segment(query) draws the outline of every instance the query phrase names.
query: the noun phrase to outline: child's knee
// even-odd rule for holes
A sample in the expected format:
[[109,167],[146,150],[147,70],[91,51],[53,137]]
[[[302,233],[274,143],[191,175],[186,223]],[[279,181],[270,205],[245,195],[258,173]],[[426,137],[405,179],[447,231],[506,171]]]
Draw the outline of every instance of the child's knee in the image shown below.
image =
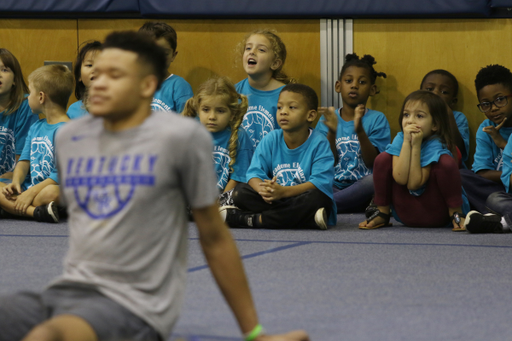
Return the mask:
[[375,169],[382,170],[387,168],[391,169],[392,167],[393,156],[390,154],[386,152],[381,152],[375,159],[373,167],[375,173]]
[[437,164],[439,168],[443,169],[443,171],[451,171],[459,173],[458,166],[454,158],[451,156],[447,154],[442,154],[444,155],[441,155]]
[[57,185],[51,185],[46,187],[35,197],[33,202],[33,206],[38,206],[47,204],[53,201],[57,203],[58,205],[59,201],[59,197],[60,193],[59,186]]
[[442,178],[447,178],[460,179],[461,178],[459,169],[455,159],[451,156],[447,154],[442,154],[437,163],[433,163],[431,169],[431,177],[435,176],[435,174],[439,174]]

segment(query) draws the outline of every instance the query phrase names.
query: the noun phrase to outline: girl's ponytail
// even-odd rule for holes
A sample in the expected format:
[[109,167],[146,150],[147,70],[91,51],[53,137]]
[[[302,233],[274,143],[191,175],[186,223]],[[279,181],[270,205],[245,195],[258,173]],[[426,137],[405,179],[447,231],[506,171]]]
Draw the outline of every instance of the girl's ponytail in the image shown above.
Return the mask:
[[193,118],[197,117],[197,113],[196,109],[195,98],[193,97],[189,99],[188,99],[181,114],[182,116],[189,117],[193,117]]
[[233,172],[233,166],[236,162],[238,143],[239,145],[238,136],[238,132],[248,107],[248,100],[245,95],[237,94],[237,101],[239,101],[235,108],[230,108],[231,112],[232,110],[233,119],[231,122],[231,134],[228,145],[228,150],[230,159],[229,168],[230,172]]

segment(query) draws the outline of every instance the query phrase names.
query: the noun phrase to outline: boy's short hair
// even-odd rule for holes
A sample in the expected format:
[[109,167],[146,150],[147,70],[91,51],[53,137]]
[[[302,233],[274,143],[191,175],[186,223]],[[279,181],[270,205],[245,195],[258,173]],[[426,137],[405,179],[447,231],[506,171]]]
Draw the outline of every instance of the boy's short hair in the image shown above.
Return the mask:
[[150,35],[156,40],[157,40],[163,37],[169,44],[175,53],[177,46],[177,34],[173,27],[163,22],[146,22],[139,30],[139,32],[143,32]]
[[287,91],[299,94],[303,97],[306,103],[308,110],[318,110],[318,97],[315,91],[310,87],[306,85],[297,83],[290,83],[283,88],[280,93]]
[[440,75],[444,76],[448,78],[452,81],[454,87],[454,91],[453,98],[456,98],[458,95],[459,86],[458,82],[456,78],[453,74],[446,70],[442,69],[437,69],[431,71],[426,74],[422,80],[420,85],[420,89],[421,89],[426,79],[431,75]]
[[131,31],[117,31],[111,33],[107,36],[103,45],[103,49],[115,48],[135,53],[138,57],[138,60],[150,67],[152,69],[150,73],[156,76],[158,81],[157,91],[166,77],[166,67],[167,57],[164,49],[157,45],[154,40],[150,38],[147,34]]
[[52,102],[65,109],[67,108],[67,105],[74,88],[74,78],[72,73],[66,66],[59,64],[53,64],[40,67],[31,73],[28,78],[29,82],[37,92],[44,92]]
[[502,84],[503,86],[507,87],[509,91],[512,91],[512,75],[511,71],[507,68],[503,66],[497,64],[493,64],[485,67],[480,70],[476,76],[475,80],[475,84],[477,95],[482,88],[488,85],[498,84]]

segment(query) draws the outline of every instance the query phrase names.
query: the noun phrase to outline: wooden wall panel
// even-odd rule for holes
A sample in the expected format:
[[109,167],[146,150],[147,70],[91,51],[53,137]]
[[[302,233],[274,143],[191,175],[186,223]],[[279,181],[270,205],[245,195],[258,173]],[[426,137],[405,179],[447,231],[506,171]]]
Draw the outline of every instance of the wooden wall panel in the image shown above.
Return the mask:
[[[469,121],[471,134],[473,138],[478,127],[485,117],[476,107],[477,102],[474,80],[479,69],[490,64],[500,64],[512,69],[512,44],[512,19],[415,19],[413,20],[354,20],[354,51],[360,55],[371,54],[377,59],[376,70],[387,73],[388,78],[376,81],[382,92],[369,101],[370,107],[384,112],[390,121],[393,137],[399,130],[398,119],[399,111],[405,97],[411,92],[418,89],[424,74],[434,69],[446,69],[455,75],[459,82],[459,102],[456,109],[465,114]],[[472,139],[472,148],[474,151],[474,138]]]
[[[21,64],[23,74],[26,82],[29,74],[39,67],[44,65],[44,60],[55,61],[74,61],[76,55],[77,43],[77,20],[54,20],[32,19],[0,19],[0,47],[6,48],[12,52]],[[74,95],[70,98],[70,103],[76,101]]]
[[[242,40],[246,33],[258,28],[268,28],[275,29],[286,45],[288,54],[284,69],[287,74],[312,87],[320,96],[320,45],[319,20],[312,20],[168,20],[164,20],[174,27],[178,34],[178,56],[171,65],[170,71],[185,78],[195,91],[199,85],[213,75],[224,75],[230,77],[235,83],[246,77],[240,62],[241,58],[235,51],[236,45]],[[103,40],[106,35],[113,30],[138,29],[146,20],[108,20],[80,19],[78,23],[79,43],[92,39]]]

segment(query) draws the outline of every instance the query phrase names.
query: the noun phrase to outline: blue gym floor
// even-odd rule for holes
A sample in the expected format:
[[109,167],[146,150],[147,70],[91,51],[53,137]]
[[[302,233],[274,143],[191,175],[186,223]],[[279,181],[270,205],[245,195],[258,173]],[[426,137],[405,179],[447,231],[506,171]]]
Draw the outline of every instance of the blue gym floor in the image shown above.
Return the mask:
[[[512,234],[471,235],[466,233],[455,233],[447,228],[408,228],[396,223],[392,227],[369,231],[358,230],[357,225],[363,218],[363,214],[338,215],[338,226],[327,231],[263,230],[231,230],[242,255],[262,324],[269,332],[278,333],[294,329],[306,329],[314,341],[377,341],[448,340],[512,340]],[[61,223],[56,225],[14,220],[0,220],[0,294],[21,290],[41,290],[50,280],[61,272],[62,259],[67,248],[67,223]],[[213,281],[201,253],[194,224],[190,224],[189,276],[185,302],[180,319],[175,328],[172,340],[202,341],[211,340],[241,341],[237,325]]]

